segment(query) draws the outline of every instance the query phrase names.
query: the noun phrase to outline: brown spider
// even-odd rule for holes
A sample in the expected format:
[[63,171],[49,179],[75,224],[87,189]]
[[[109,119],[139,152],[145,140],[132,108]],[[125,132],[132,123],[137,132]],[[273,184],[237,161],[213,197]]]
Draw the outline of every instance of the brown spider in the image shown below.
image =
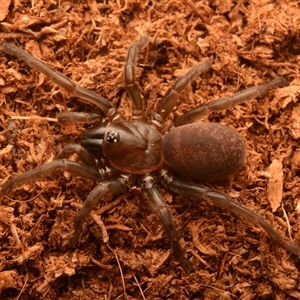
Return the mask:
[[[135,70],[139,51],[148,45],[149,40],[148,36],[143,36],[129,47],[124,70],[125,84],[133,106],[132,119],[128,121],[118,114],[109,101],[94,93],[77,85],[39,60],[14,45],[4,43],[0,46],[0,50],[23,60],[29,65],[47,76],[57,84],[75,96],[94,104],[101,109],[105,118],[102,124],[84,132],[81,136],[81,144],[71,144],[64,147],[55,160],[13,178],[2,186],[1,193],[8,194],[16,187],[65,170],[72,174],[91,179],[99,182],[89,195],[75,219],[74,230],[71,240],[71,245],[75,245],[80,239],[84,222],[92,210],[104,200],[109,200],[135,185],[140,186],[145,197],[152,208],[158,215],[171,242],[173,254],[185,270],[191,272],[193,268],[180,245],[178,235],[170,212],[158,187],[158,181],[172,192],[188,198],[205,199],[220,207],[232,212],[250,222],[261,226],[278,245],[295,254],[300,256],[300,247],[292,242],[284,240],[263,217],[232,201],[230,197],[218,191],[192,182],[211,182],[227,178],[236,172],[245,161],[245,146],[242,138],[236,131],[218,123],[190,123],[212,112],[228,108],[258,96],[288,82],[286,78],[280,77],[257,87],[252,87],[231,96],[211,101],[189,111],[175,121],[174,125],[165,135],[161,134],[166,119],[177,103],[180,93],[201,74],[211,69],[213,60],[207,60],[200,65],[192,68],[184,75],[178,78],[162,99],[151,119],[147,121],[143,115],[143,102],[135,78]],[[102,116],[90,113],[69,113],[58,114],[59,121],[67,120],[77,122],[101,120]],[[82,164],[66,159],[74,153],[78,155]]]

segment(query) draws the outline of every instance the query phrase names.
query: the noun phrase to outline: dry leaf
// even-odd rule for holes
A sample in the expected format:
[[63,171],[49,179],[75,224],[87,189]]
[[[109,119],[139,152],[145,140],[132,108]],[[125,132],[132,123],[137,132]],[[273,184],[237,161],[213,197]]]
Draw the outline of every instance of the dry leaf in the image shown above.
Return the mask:
[[283,176],[282,163],[280,160],[274,159],[269,167],[269,172],[271,176],[268,182],[268,199],[272,208],[273,213],[277,210],[281,203],[283,192]]
[[11,3],[11,0],[2,0],[1,2],[0,17],[0,21],[3,21],[7,15],[9,10],[8,10]]

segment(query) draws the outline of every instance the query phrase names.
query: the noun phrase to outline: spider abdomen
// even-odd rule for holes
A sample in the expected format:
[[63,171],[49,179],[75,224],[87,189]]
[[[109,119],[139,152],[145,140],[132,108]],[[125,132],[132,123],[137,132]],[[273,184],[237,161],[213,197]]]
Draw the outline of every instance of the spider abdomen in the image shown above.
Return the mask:
[[186,125],[173,129],[164,136],[163,143],[163,154],[166,165],[182,176],[191,178],[197,181],[206,182],[211,182],[226,179],[232,175],[244,164],[245,158],[245,147],[243,139],[238,132],[226,126],[216,123],[197,123]]

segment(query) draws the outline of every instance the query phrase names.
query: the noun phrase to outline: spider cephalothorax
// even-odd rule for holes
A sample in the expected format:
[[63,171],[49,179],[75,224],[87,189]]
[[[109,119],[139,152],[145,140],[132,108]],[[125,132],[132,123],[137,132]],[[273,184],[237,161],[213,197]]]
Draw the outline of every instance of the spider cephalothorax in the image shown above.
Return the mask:
[[[131,184],[138,184],[149,204],[158,215],[171,242],[174,255],[186,271],[191,271],[193,268],[180,245],[178,235],[170,212],[158,187],[160,183],[172,192],[187,197],[198,199],[205,199],[242,217],[248,221],[262,226],[276,243],[296,255],[300,255],[300,247],[293,243],[285,240],[259,215],[232,201],[230,197],[216,190],[194,183],[220,180],[228,177],[235,173],[245,161],[245,148],[243,140],[237,132],[223,125],[216,123],[192,123],[196,120],[214,111],[225,109],[260,95],[288,82],[286,78],[280,77],[260,86],[249,88],[232,96],[211,101],[189,111],[175,121],[173,125],[166,134],[160,133],[165,121],[177,103],[180,93],[195,79],[212,68],[212,60],[207,60],[198,66],[192,68],[177,80],[161,100],[151,119],[146,121],[143,115],[143,104],[138,87],[135,81],[135,74],[138,52],[148,45],[149,39],[146,35],[129,48],[124,70],[126,88],[132,102],[133,109],[131,121],[125,120],[107,100],[94,93],[75,84],[59,73],[14,45],[5,43],[0,46],[0,50],[23,60],[30,66],[43,73],[59,85],[74,95],[88,101],[101,109],[106,119],[104,123],[82,133],[80,144],[72,144],[65,146],[54,161],[43,165],[34,170],[23,173],[10,180],[1,187],[1,194],[9,194],[15,187],[48,176],[52,176],[57,170],[67,170],[72,174],[91,179],[99,182],[87,198],[82,209],[76,216],[71,243],[75,244],[79,241],[84,222],[91,211],[104,200],[109,200],[126,190],[131,188]],[[86,120],[101,119],[102,116],[95,114],[67,112],[59,115],[57,120],[67,120],[75,122]],[[81,164],[67,159],[74,152],[80,157]]]

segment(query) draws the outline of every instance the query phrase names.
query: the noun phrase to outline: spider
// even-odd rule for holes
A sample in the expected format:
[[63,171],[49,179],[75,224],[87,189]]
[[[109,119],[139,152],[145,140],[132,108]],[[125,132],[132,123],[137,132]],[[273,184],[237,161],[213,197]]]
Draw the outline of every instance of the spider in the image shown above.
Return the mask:
[[[103,201],[108,201],[134,186],[139,186],[146,200],[157,214],[170,240],[173,254],[182,267],[188,272],[193,271],[193,267],[179,241],[179,237],[171,214],[159,188],[159,184],[173,193],[189,198],[204,199],[254,224],[260,225],[278,245],[295,254],[300,256],[300,247],[292,242],[281,237],[263,217],[234,202],[228,195],[198,183],[219,181],[232,176],[245,162],[245,147],[242,137],[234,130],[218,123],[193,122],[212,112],[222,110],[247,101],[280,86],[289,83],[286,77],[279,77],[265,84],[247,89],[228,97],[214,100],[190,110],[177,119],[168,130],[164,132],[165,122],[177,103],[181,92],[195,79],[212,68],[212,59],[207,59],[201,64],[192,68],[184,75],[178,78],[159,103],[156,110],[147,121],[143,113],[143,103],[138,86],[135,80],[135,70],[137,65],[138,53],[149,44],[149,36],[143,36],[129,47],[124,68],[126,90],[132,102],[132,120],[125,120],[108,101],[95,93],[77,85],[25,51],[11,44],[3,43],[0,48],[3,52],[23,60],[31,67],[44,74],[54,82],[75,96],[85,100],[100,108],[104,116],[92,113],[74,112],[64,112],[58,115],[58,120],[78,122],[102,120],[100,125],[96,125],[82,133],[79,144],[70,144],[64,147],[54,160],[17,176],[11,179],[1,187],[1,193],[6,196],[16,187],[66,170],[73,175],[91,179],[98,182],[85,201],[83,207],[75,217],[73,233],[69,243],[74,246],[79,242],[86,220],[91,212]],[[75,162],[68,159],[71,155],[76,153],[82,163]]]

